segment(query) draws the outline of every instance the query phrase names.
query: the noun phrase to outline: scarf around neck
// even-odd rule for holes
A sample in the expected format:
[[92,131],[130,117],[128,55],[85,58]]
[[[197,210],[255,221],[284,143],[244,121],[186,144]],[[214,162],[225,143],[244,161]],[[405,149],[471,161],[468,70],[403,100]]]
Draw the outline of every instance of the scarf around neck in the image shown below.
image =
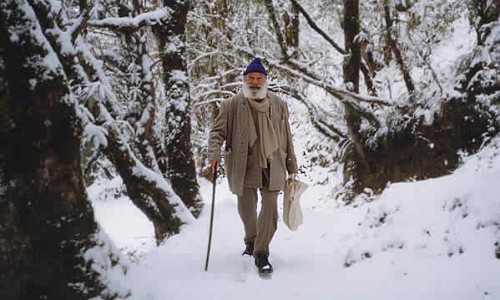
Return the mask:
[[249,120],[249,145],[251,148],[259,136],[260,137],[259,154],[259,166],[262,168],[267,168],[267,163],[272,160],[272,153],[278,149],[278,144],[276,134],[271,121],[269,114],[270,102],[268,98],[266,98],[259,102],[254,99],[246,98],[249,106],[257,111],[257,118],[259,133],[257,136],[256,127],[250,109],[248,110]]

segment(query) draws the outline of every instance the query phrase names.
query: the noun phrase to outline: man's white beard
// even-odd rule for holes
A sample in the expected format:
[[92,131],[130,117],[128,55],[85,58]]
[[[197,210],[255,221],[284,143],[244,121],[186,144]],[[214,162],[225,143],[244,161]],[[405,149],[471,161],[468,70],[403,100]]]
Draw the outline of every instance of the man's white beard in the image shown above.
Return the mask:
[[267,94],[267,82],[259,89],[253,89],[245,82],[243,82],[243,86],[242,90],[245,98],[254,99],[262,99],[266,98]]

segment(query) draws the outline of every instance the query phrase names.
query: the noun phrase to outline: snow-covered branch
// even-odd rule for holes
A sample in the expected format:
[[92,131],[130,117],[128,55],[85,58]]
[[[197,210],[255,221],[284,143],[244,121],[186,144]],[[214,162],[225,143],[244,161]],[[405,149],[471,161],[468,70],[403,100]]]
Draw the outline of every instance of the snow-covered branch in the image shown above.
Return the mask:
[[74,43],[75,42],[77,38],[86,27],[88,21],[90,17],[90,15],[88,11],[83,11],[80,17],[74,20],[73,25],[68,28],[67,33],[70,34],[72,43]]
[[172,10],[167,7],[163,7],[154,11],[143,13],[135,17],[114,17],[106,18],[101,20],[89,21],[88,24],[89,26],[101,28],[107,28],[115,30],[124,30],[126,31],[135,30],[141,27],[154,25],[168,21],[171,16]]

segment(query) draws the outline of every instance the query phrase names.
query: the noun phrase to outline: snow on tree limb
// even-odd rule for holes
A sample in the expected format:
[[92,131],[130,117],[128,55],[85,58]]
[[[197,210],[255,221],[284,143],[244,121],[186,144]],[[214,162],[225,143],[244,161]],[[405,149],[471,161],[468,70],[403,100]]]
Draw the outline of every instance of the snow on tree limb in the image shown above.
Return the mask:
[[133,18],[129,17],[113,17],[107,18],[100,20],[93,20],[88,22],[89,26],[101,28],[107,28],[117,30],[135,30],[141,27],[153,25],[167,21],[171,17],[172,11],[169,7],[163,7],[162,8],[149,12],[141,14]]
[[[13,21],[11,21],[9,17],[15,18],[15,15],[10,14],[6,14],[5,25],[8,28],[9,38],[12,43],[20,43],[18,44],[30,43],[42,48],[45,55],[33,61],[32,64],[35,70],[42,74],[33,74],[33,80],[30,80],[30,87],[34,90],[39,83],[43,81],[49,81],[59,77],[65,77],[63,69],[57,57],[57,55],[45,36],[36,16],[35,12],[29,3],[24,1],[20,3],[15,3],[18,5],[18,9],[23,12],[24,21],[30,26],[20,26]],[[0,5],[0,9],[8,12],[10,7],[15,6],[14,1],[2,1]]]
[[[291,60],[284,65],[283,63],[273,60],[267,60],[269,65],[294,77],[302,79],[321,88],[322,88],[341,101],[345,101],[349,100],[387,106],[393,106],[393,103],[387,100],[371,96],[357,94],[344,89],[333,86],[317,75],[309,71],[307,67],[301,66],[297,63]],[[243,50],[249,55],[253,55],[248,50]]]
[[293,69],[276,62],[268,61],[269,65],[270,65],[295,77],[303,79],[305,81],[322,88],[341,102],[348,102],[352,104],[358,113],[366,119],[377,128],[381,128],[381,123],[373,113],[363,108],[358,103],[362,102],[387,106],[392,106],[393,104],[386,100],[385,100],[370,96],[364,96],[347,91],[347,90],[335,87],[323,81],[301,73],[295,69]]
[[347,101],[348,99],[353,101],[362,102],[381,105],[386,106],[391,106],[394,104],[387,100],[374,97],[366,95],[360,95],[341,88],[336,87],[326,82],[318,76],[310,72],[305,68],[300,66],[292,61],[286,65],[283,64],[276,61],[268,60],[268,64],[297,78],[301,78],[308,82],[324,89],[329,93],[341,101]]
[[173,190],[170,183],[167,182],[166,179],[142,164],[143,163],[134,156],[133,157],[136,163],[135,167],[133,167],[132,171],[134,175],[143,179],[154,185],[166,194],[170,204],[175,208],[174,216],[178,218],[186,224],[190,224],[195,220],[193,215],[184,203],[180,198]]
[[88,20],[89,20],[90,16],[88,12],[89,11],[83,11],[81,16],[77,19],[75,20],[73,24],[67,31],[71,36],[71,40],[73,44],[77,38],[84,29],[86,28]]
[[[75,47],[82,62],[86,64],[95,74],[97,81],[93,82],[89,80],[83,81],[83,85],[97,84],[101,88],[100,91],[104,97],[98,98],[103,100],[106,106],[108,111],[113,114],[115,118],[120,116],[122,109],[119,103],[118,98],[113,90],[111,83],[108,77],[103,69],[101,64],[95,57],[92,53],[87,44],[82,38],[78,38],[76,41]],[[81,76],[86,76],[86,74],[81,74]]]
[[99,126],[89,122],[84,128],[82,136],[84,142],[90,142],[94,145],[95,149],[99,149],[102,147],[104,148],[108,146],[107,138],[106,137],[108,133],[106,129],[101,126]]

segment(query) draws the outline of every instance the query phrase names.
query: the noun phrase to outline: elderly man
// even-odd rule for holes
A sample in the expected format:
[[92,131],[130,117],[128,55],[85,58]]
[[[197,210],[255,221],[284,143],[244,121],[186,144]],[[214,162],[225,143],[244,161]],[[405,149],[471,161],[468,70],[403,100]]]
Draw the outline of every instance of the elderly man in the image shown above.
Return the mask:
[[[238,197],[238,211],[244,226],[245,234],[244,240],[246,247],[242,255],[253,255],[260,273],[270,273],[274,270],[268,260],[269,254],[269,245],[277,228],[278,213],[277,208],[277,198],[280,190],[284,188],[287,170],[290,175],[297,173],[297,166],[288,119],[289,114],[287,104],[276,95],[267,90],[267,72],[259,58],[255,58],[243,73],[244,79],[242,91],[233,97],[222,102],[220,106],[220,112],[210,132],[208,156],[213,172],[221,160],[221,147],[225,140],[224,164],[230,189]],[[259,188],[262,200],[260,213],[257,217],[257,192]]]

